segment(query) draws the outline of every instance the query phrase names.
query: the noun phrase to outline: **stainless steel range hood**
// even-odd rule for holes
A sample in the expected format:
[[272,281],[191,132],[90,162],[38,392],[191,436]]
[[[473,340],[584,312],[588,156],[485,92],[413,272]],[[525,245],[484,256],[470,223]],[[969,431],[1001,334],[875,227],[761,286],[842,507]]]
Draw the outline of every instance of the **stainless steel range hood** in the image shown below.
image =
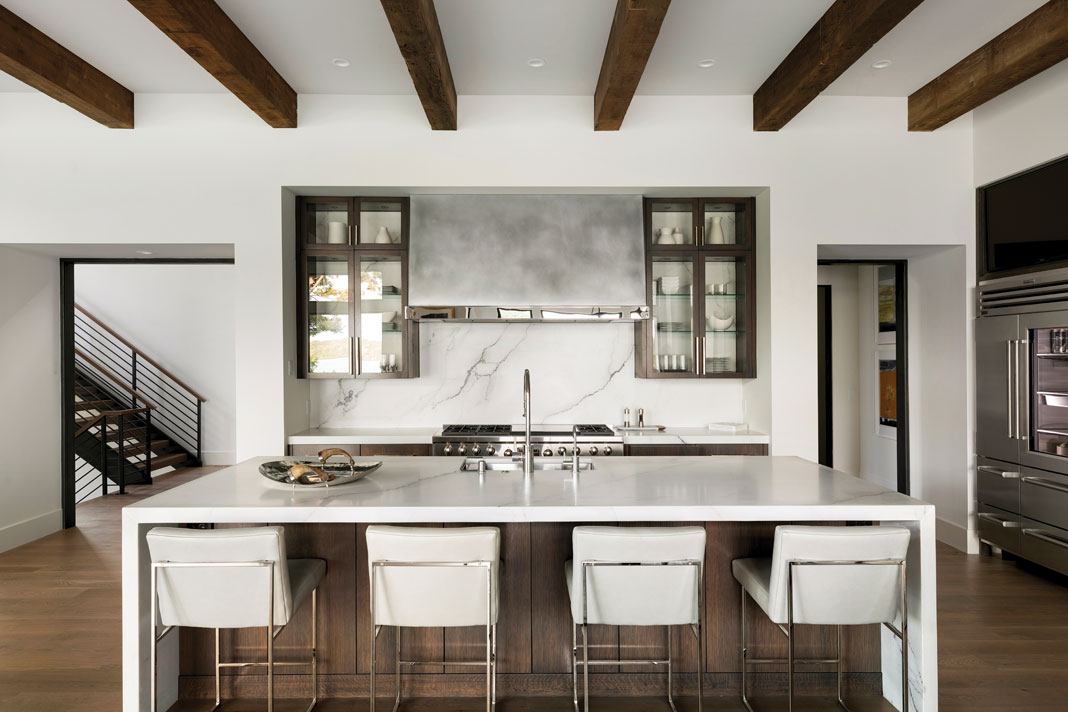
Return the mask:
[[645,302],[645,275],[642,198],[638,195],[416,195],[411,197],[411,207],[408,318],[424,321],[490,322],[598,322],[631,321],[648,318],[649,310]]

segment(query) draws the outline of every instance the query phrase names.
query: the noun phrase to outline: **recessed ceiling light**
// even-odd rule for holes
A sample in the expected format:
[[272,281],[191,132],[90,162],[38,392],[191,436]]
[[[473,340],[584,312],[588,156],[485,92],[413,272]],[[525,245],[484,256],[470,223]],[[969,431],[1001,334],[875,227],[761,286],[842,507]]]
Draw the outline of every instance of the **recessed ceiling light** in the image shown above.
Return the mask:
[[709,68],[715,65],[716,61],[715,59],[705,59],[698,62],[698,66],[701,68]]
[[331,61],[336,67],[343,68],[349,67],[352,63],[350,61],[344,58],[336,58]]
[[538,58],[534,58],[527,61],[528,66],[535,68],[540,68],[545,66],[545,60]]
[[153,252],[145,250],[136,250],[136,253],[142,255],[151,255],[154,253]]
[[873,69],[883,69],[887,68],[893,64],[892,60],[888,59],[884,59],[873,62],[871,65]]

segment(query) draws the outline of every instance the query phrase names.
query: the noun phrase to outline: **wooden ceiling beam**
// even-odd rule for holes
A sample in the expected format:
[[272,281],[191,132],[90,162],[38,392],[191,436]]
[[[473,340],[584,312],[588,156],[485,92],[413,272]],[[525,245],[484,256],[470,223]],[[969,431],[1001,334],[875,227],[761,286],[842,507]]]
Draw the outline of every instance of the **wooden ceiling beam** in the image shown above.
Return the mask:
[[134,128],[134,97],[133,93],[5,8],[0,5],[0,69],[47,95],[68,105],[92,119],[111,128]]
[[457,130],[457,96],[433,0],[380,0],[410,74],[432,130]]
[[671,0],[618,0],[594,96],[594,131],[610,131],[619,130],[653,49]]
[[128,0],[131,4],[267,123],[274,128],[295,128],[297,124],[297,94],[248,38],[213,0]]
[[886,34],[920,4],[923,0],[836,0],[829,9],[806,34],[755,93],[753,99],[753,121],[755,131],[777,131],[783,127]]
[[909,96],[908,103],[908,131],[932,131],[968,112],[1037,74],[1068,58],[1068,0],[1051,0]]

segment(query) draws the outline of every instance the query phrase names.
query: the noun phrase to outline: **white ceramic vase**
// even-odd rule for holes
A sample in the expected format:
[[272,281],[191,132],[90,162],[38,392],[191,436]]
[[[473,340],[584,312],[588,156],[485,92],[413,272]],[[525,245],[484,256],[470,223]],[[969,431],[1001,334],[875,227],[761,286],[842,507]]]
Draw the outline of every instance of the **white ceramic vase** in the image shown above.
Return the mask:
[[708,244],[725,244],[725,239],[722,227],[722,216],[715,215],[711,217],[711,223],[709,233]]
[[330,244],[345,244],[347,241],[347,224],[339,221],[333,221],[328,223],[328,231],[327,242]]
[[381,226],[376,236],[375,241],[376,244],[392,244],[393,240],[387,227],[385,226]]
[[677,244],[673,234],[672,228],[668,227],[661,227],[658,231],[657,244]]

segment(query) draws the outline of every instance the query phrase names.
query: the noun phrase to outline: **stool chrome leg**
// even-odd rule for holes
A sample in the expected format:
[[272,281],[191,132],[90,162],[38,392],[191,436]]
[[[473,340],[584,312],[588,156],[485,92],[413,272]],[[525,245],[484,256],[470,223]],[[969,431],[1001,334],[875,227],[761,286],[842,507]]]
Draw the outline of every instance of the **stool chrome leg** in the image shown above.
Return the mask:
[[220,652],[220,628],[215,628],[214,642],[215,664],[215,709],[221,706],[221,695]]
[[577,649],[577,625],[573,622],[571,627],[572,631],[572,678],[573,700],[573,705],[575,712],[579,710],[577,687],[577,670],[578,664]]
[[743,704],[749,712],[755,712],[747,698],[747,660],[748,656],[747,645],[747,628],[746,624],[747,616],[747,600],[748,596],[744,587],[741,587],[741,692],[741,696]]
[[583,623],[582,628],[583,652],[583,669],[584,703],[583,712],[589,712],[589,680],[588,635],[588,626]]
[[401,675],[401,657],[402,635],[402,628],[399,626],[393,626],[396,632],[395,653],[395,684],[396,690],[395,703],[392,709],[395,712],[399,709],[401,698],[401,690],[402,686]]
[[672,690],[673,686],[672,671],[672,645],[673,639],[672,630],[672,626],[667,626],[667,694],[669,706],[673,712],[677,712],[673,699]]
[[793,601],[793,576],[794,562],[789,562],[788,567],[787,594],[788,626],[788,711],[793,712],[794,686],[794,643],[795,639],[794,630]]

